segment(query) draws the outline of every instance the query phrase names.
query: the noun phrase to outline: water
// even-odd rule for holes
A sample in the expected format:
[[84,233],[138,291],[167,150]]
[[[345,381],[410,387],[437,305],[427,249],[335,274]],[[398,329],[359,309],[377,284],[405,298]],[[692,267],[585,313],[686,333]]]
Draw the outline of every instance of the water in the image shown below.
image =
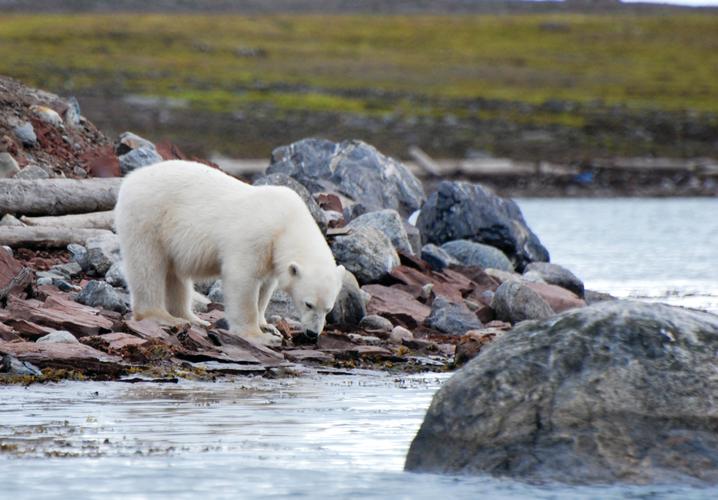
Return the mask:
[[[530,486],[517,481],[480,477],[456,477],[402,472],[404,457],[433,395],[447,376],[434,374],[399,377],[363,371],[352,376],[311,376],[283,379],[242,378],[214,383],[182,381],[178,385],[68,382],[28,387],[0,387],[0,499],[9,498],[254,498],[535,498],[718,498],[718,489],[676,486],[634,486],[574,487],[562,485]],[[658,300],[716,310],[718,274],[718,200],[523,200],[519,201],[529,223],[552,253],[552,259],[575,271],[589,287],[644,300]]]

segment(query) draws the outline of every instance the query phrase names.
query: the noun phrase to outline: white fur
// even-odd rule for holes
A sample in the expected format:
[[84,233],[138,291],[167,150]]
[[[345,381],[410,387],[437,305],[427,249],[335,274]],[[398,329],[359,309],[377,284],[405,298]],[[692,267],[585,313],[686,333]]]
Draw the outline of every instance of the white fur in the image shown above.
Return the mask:
[[135,319],[152,318],[173,324],[189,321],[205,324],[191,312],[192,282],[218,276],[222,277],[227,321],[232,331],[246,338],[268,344],[276,344],[279,340],[275,334],[268,333],[264,313],[274,290],[278,286],[292,296],[305,328],[318,334],[323,329],[325,315],[332,308],[341,285],[344,268],[336,265],[330,249],[302,199],[289,188],[277,186],[250,186],[219,171],[198,163],[183,161],[167,161],[133,171],[122,183],[115,211],[115,219]]

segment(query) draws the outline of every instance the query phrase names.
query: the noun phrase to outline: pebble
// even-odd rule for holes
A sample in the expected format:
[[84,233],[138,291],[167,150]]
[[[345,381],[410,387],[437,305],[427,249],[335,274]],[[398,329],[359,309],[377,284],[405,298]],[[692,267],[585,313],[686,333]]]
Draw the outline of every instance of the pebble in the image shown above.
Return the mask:
[[392,329],[389,338],[389,342],[396,344],[401,344],[405,340],[410,340],[414,338],[413,333],[407,329],[401,326],[397,326]]
[[36,342],[41,343],[79,343],[76,337],[71,333],[67,331],[63,330],[58,330],[37,339]]
[[34,129],[31,123],[27,122],[23,122],[23,123],[15,127],[14,127],[13,131],[18,140],[26,147],[33,147],[37,145],[37,137],[35,133]]
[[390,320],[378,315],[366,315],[359,323],[360,327],[366,330],[371,330],[385,332],[389,332],[392,330],[393,326]]

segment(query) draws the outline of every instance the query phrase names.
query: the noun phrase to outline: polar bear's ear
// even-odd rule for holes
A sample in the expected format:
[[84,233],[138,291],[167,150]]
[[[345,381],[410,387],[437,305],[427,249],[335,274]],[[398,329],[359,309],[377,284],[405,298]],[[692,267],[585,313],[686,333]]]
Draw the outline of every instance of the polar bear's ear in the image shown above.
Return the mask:
[[341,285],[343,282],[344,277],[345,273],[345,267],[342,265],[338,265],[336,268],[336,272],[338,281]]
[[298,277],[300,273],[300,269],[298,264],[294,262],[292,262],[291,264],[290,262],[288,269],[290,276],[294,277]]

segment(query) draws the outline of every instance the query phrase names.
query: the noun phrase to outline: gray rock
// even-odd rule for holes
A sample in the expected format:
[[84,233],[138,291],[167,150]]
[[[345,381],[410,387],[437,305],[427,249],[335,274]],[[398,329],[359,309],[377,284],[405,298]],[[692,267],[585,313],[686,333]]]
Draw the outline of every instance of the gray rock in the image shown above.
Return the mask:
[[433,301],[430,315],[425,319],[425,324],[429,327],[442,332],[453,335],[462,335],[467,331],[474,329],[479,329],[483,327],[481,322],[474,313],[469,310],[464,304],[459,304],[453,303],[441,296],[437,296]]
[[537,237],[528,227],[518,206],[512,200],[502,198],[491,193],[480,185],[464,182],[442,181],[423,206],[417,220],[417,226],[421,232],[425,243],[434,243],[440,245],[449,241],[465,239],[489,245],[498,248],[514,263],[514,267],[521,271],[530,262],[549,260],[549,254]]
[[550,263],[540,262],[531,263],[526,266],[526,272],[533,272],[538,273],[545,282],[551,284],[559,286],[573,292],[579,297],[584,298],[584,286],[583,282],[567,269],[559,265]]
[[422,246],[422,239],[420,231],[414,226],[403,220],[403,225],[406,232],[409,243],[412,250],[412,255],[420,255]]
[[588,305],[590,305],[601,302],[608,301],[618,300],[618,298],[611,295],[607,293],[590,290],[584,290],[584,299]]
[[81,110],[78,99],[72,96],[67,99],[67,103],[68,107],[64,114],[64,121],[67,126],[71,128],[81,128],[83,122],[83,118],[81,114]]
[[55,265],[50,268],[50,271],[57,274],[65,279],[71,279],[80,276],[82,272],[82,268],[77,262],[73,261],[68,263]]
[[412,340],[414,337],[412,332],[405,328],[401,326],[395,326],[391,331],[389,338],[389,342],[395,344],[402,344],[406,340]]
[[359,324],[360,327],[367,330],[373,330],[385,332],[391,332],[393,328],[393,325],[390,320],[378,315],[367,315],[362,318]]
[[423,204],[425,196],[421,183],[404,165],[393,159],[385,156],[370,145],[360,141],[346,141],[339,143],[312,138],[303,140],[275,149],[267,173],[284,173],[296,179],[313,193],[321,191],[338,192],[360,203],[371,211],[389,208],[396,210],[403,216],[407,216]]
[[252,184],[258,186],[270,185],[275,186],[284,186],[289,188],[296,192],[304,201],[312,216],[317,223],[323,233],[326,232],[328,222],[326,214],[319,206],[308,190],[300,183],[288,175],[283,173],[275,173],[261,177]]
[[547,318],[553,316],[554,312],[550,305],[537,293],[525,285],[518,281],[509,280],[502,283],[496,290],[490,307],[495,311],[496,319],[509,322],[513,324],[526,320],[541,319]]
[[222,287],[222,281],[217,279],[211,286],[207,295],[210,300],[215,303],[224,304],[224,299]]
[[105,274],[105,281],[112,286],[122,288],[127,288],[127,283],[122,266],[122,262],[114,262]]
[[127,312],[129,305],[126,296],[122,296],[110,285],[103,281],[92,280],[83,288],[76,298],[77,302],[93,307],[97,307],[121,313]]
[[36,366],[29,362],[19,360],[11,355],[7,354],[2,356],[0,364],[0,373],[9,375],[28,376],[41,376],[42,374],[41,370]]
[[337,236],[331,244],[332,251],[338,263],[344,265],[346,269],[353,273],[361,284],[376,282],[386,277],[393,268],[399,265],[399,258],[390,240],[382,233],[371,227],[361,227],[352,230],[348,235]]
[[56,287],[60,290],[65,292],[76,291],[81,291],[80,287],[74,285],[68,281],[69,278],[54,271],[38,271],[36,274],[37,278],[36,282],[37,286],[51,285]]
[[0,152],[0,178],[7,178],[15,176],[20,170],[19,165],[11,154],[7,152]]
[[344,207],[343,212],[343,218],[347,223],[360,216],[364,214],[369,212],[366,206],[361,203],[354,203]]
[[156,146],[152,142],[137,135],[131,132],[128,131],[121,133],[115,141],[114,146],[115,153],[118,157],[137,149],[145,149],[156,150]]
[[79,343],[76,337],[71,333],[67,331],[63,330],[58,330],[37,339],[36,342],[41,343]]
[[118,157],[120,168],[122,175],[125,175],[136,169],[146,166],[152,165],[163,161],[163,159],[153,147],[140,147],[142,148],[134,149]]
[[104,276],[112,266],[114,264],[120,262],[120,254],[119,239],[114,233],[88,239],[86,243],[88,271],[98,276]]
[[503,252],[495,247],[466,240],[455,240],[443,244],[441,248],[458,261],[465,266],[477,266],[484,269],[489,268],[497,269],[509,272],[513,272],[513,265]]
[[35,133],[34,129],[31,123],[27,122],[24,122],[14,127],[13,131],[16,138],[21,142],[23,146],[28,147],[34,147],[38,145],[37,137]]
[[421,250],[421,259],[428,263],[434,270],[440,271],[452,264],[458,264],[460,263],[447,252],[440,247],[430,243],[423,246]]
[[401,251],[410,255],[414,253],[409,240],[400,215],[397,211],[390,209],[386,209],[367,213],[355,218],[346,226],[351,229],[368,227],[373,228],[387,236],[396,250]]
[[300,317],[295,308],[290,295],[281,290],[277,289],[270,300],[265,315],[265,319],[276,315],[283,318],[295,320],[300,320]]
[[711,314],[659,304],[613,301],[569,311],[548,320],[525,323],[497,339],[447,381],[436,394],[407,456],[406,469],[416,471],[505,475],[530,482],[606,483],[718,483],[718,432],[716,428],[718,391],[718,317]]
[[14,177],[14,179],[21,180],[31,180],[48,179],[50,176],[48,172],[43,168],[37,165],[31,164],[21,169]]
[[327,316],[327,322],[340,325],[358,325],[366,314],[366,306],[362,292],[356,279],[351,272],[345,271],[343,279],[343,285],[337,297],[334,307]]
[[83,271],[87,272],[90,268],[88,258],[88,254],[87,250],[83,245],[72,243],[67,246],[67,250],[71,253],[73,260],[81,267]]

